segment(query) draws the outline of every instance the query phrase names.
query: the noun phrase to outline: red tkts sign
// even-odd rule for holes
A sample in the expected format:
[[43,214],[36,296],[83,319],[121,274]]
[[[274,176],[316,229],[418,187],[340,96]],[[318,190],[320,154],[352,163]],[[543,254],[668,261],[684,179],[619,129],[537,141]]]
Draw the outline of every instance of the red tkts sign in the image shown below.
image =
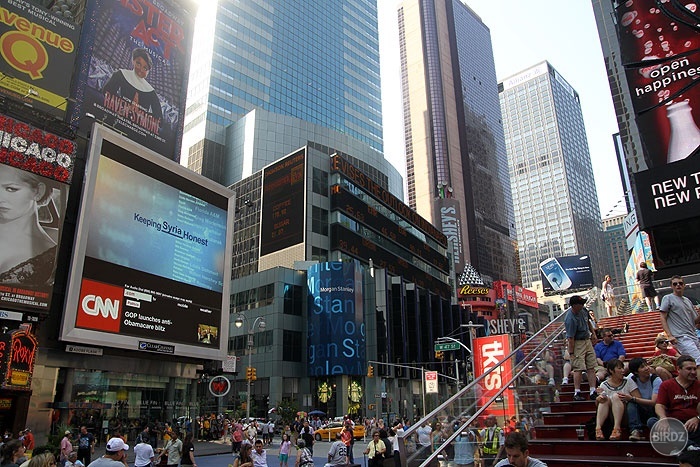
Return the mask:
[[[473,339],[473,349],[475,376],[477,378],[493,369],[479,384],[480,392],[478,399],[479,406],[483,406],[504,387],[513,376],[512,365],[512,359],[506,360],[499,364],[511,352],[510,335],[503,334],[477,338]],[[515,400],[511,389],[506,389],[503,395],[503,404],[492,403],[484,413],[502,416],[515,414]]]

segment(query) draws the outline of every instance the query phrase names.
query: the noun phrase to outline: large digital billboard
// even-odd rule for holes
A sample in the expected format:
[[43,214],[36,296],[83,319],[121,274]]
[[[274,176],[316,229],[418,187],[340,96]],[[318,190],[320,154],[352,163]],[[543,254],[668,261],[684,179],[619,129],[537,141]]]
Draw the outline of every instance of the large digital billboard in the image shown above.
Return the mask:
[[35,106],[40,109],[61,117],[65,115],[71,83],[71,79],[80,35],[80,28],[72,22],[57,16],[34,2],[26,0],[0,0],[0,93]]
[[308,312],[308,372],[310,376],[349,375],[362,375],[366,372],[365,357],[364,296],[362,272],[355,262],[328,262],[314,265],[307,270]]
[[263,172],[262,224],[261,228],[260,257],[304,242],[305,222],[305,216],[306,148],[302,149],[265,168]]
[[50,308],[54,282],[56,262],[64,222],[69,186],[72,178],[76,149],[76,143],[0,114],[0,240],[2,244],[0,251],[0,308],[4,309],[47,313]]
[[232,192],[219,185],[149,151],[105,128],[95,125],[80,213],[62,328],[62,339],[67,341],[204,358],[219,358],[227,349],[230,268],[231,264]]
[[[71,108],[71,122],[86,132],[94,120],[124,134],[134,141],[172,160],[179,161],[195,12],[190,2],[167,0],[152,1],[142,0],[88,0],[80,48],[80,65],[74,92],[76,103]],[[187,3],[190,11],[182,7],[181,3]]]
[[577,255],[575,256],[556,257],[547,258],[540,263],[540,272],[543,284],[543,291],[554,291],[585,288],[594,286],[590,257],[587,255]]
[[645,228],[694,216],[700,207],[700,182],[697,170],[700,159],[697,150],[700,145],[700,129],[697,124],[700,113],[700,50],[700,37],[697,26],[700,20],[695,3],[663,2],[655,0],[637,0],[616,3],[617,28],[623,64],[640,134],[646,150],[646,160],[639,166],[649,168],[635,174],[641,228]]

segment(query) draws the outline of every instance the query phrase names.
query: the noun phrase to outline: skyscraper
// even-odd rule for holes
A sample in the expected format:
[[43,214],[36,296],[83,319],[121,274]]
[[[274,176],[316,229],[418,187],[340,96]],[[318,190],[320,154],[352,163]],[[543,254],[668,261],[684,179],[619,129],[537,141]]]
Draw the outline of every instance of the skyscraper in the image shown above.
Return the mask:
[[398,14],[407,166],[408,204],[420,214],[442,229],[452,244],[451,252],[457,274],[461,274],[468,263],[483,275],[519,283],[515,253],[515,236],[509,179],[492,49],[489,29],[471,9],[458,0],[406,0],[400,5]]
[[592,167],[578,94],[548,62],[542,62],[499,83],[501,106],[504,119],[504,128],[518,239],[518,251],[523,284],[527,286],[540,279],[539,263],[546,258],[576,255],[590,255],[595,282],[607,267],[603,254],[601,218]]
[[[382,154],[381,103],[376,0],[317,1],[261,0],[242,2],[231,0],[205,2],[198,18],[188,96],[182,159],[192,169],[208,177],[228,185],[259,170],[265,165],[295,149],[290,147],[271,149],[275,154],[273,160],[250,160],[243,164],[227,155],[226,127],[255,109],[290,117],[331,129],[361,142]],[[246,148],[242,148],[237,157],[244,157]]]

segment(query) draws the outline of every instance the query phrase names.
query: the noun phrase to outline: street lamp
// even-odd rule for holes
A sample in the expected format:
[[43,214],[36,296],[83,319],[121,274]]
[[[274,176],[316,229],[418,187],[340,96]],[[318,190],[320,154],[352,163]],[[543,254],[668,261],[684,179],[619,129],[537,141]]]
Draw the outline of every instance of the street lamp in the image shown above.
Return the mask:
[[[252,368],[252,360],[253,338],[254,332],[256,325],[260,331],[264,330],[266,326],[265,321],[263,317],[257,317],[247,331],[248,337],[247,341],[248,363],[248,368]],[[250,423],[250,406],[251,384],[251,378],[247,376],[247,391],[246,414],[246,419],[247,423]],[[234,325],[240,329],[247,320],[246,315],[239,313]]]

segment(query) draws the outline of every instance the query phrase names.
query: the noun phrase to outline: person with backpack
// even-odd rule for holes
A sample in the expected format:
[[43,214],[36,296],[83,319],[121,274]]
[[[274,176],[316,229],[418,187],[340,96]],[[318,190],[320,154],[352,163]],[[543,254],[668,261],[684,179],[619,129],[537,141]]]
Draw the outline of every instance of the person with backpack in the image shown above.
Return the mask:
[[642,397],[632,397],[627,404],[626,408],[629,426],[631,431],[629,437],[629,441],[639,441],[644,439],[642,428],[647,423],[650,418],[655,416],[655,405],[660,386],[662,382],[662,378],[651,372],[652,368],[643,358],[636,357],[629,362],[629,366],[630,374],[626,377],[635,382]]

